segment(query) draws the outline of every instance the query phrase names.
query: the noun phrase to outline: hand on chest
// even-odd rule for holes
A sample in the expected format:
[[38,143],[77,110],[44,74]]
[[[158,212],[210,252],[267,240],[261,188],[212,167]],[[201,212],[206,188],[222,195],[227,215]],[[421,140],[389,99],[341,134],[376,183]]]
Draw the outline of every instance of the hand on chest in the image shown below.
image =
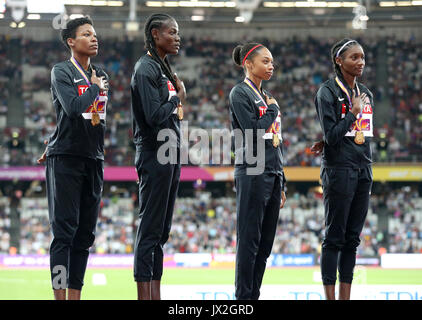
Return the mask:
[[[365,136],[373,137],[373,109],[371,101],[369,97],[366,97],[362,102],[361,112],[356,116],[357,120],[353,122],[345,136],[355,136],[356,131],[362,131]],[[337,97],[336,105],[337,103],[337,108],[341,109],[341,119],[345,118],[346,114],[351,111],[351,106],[349,101],[341,95]]]
[[[278,110],[277,116],[271,127],[266,130],[267,133],[272,133],[276,132],[280,134],[280,139],[281,137],[281,115],[279,111]],[[267,112],[268,106],[262,102],[262,99],[255,99],[254,102],[259,111],[259,118],[260,118]]]
[[[87,120],[92,119],[92,114],[96,112],[101,120],[105,120],[106,116],[106,107],[108,100],[108,93],[105,91],[100,91],[99,95],[95,99],[93,103],[86,108],[85,112],[82,113],[83,118]],[[86,81],[85,77],[81,78],[81,74],[74,73],[74,82],[77,87],[77,91],[79,96],[83,95],[89,88],[91,84]],[[76,78],[79,76],[80,79]]]

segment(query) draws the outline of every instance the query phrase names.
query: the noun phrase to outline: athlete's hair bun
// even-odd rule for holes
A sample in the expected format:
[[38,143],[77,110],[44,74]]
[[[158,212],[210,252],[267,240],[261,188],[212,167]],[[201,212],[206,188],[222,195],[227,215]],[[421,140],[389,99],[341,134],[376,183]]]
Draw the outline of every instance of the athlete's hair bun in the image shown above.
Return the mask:
[[241,66],[242,63],[241,58],[241,51],[243,46],[241,45],[239,45],[235,47],[232,53],[232,58],[236,65]]

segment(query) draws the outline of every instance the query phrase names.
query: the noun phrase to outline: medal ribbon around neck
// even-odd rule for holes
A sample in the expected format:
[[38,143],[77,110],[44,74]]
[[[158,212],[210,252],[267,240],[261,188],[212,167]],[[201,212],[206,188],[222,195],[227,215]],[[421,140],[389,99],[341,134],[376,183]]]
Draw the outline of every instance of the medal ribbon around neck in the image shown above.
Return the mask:
[[70,59],[70,60],[72,63],[80,73],[85,80],[88,84],[90,87],[91,85],[91,83],[85,73],[82,68],[74,57],[72,56]]
[[[348,99],[349,103],[349,109],[353,108],[352,107],[352,101],[348,91],[345,86],[341,81],[338,76],[336,76],[335,80],[341,89],[346,95]],[[355,121],[355,126],[357,131],[361,131],[361,127],[359,124],[360,121],[361,123],[362,113],[363,111],[361,107],[361,110],[359,114],[359,118]],[[356,87],[358,96],[360,95],[360,91],[358,86],[356,83]]]
[[[82,76],[88,85],[91,86],[91,83],[85,73],[82,69],[82,68],[74,57],[73,56],[69,59]],[[97,112],[97,107],[99,100],[99,96],[97,96],[93,104],[93,107],[94,113]]]
[[[246,77],[244,81],[255,93],[257,95],[267,108],[268,108],[268,106],[265,100],[259,92],[255,85],[254,84],[250,79]],[[275,126],[275,120],[272,124],[271,128],[271,132],[274,134],[276,134],[278,133]]]

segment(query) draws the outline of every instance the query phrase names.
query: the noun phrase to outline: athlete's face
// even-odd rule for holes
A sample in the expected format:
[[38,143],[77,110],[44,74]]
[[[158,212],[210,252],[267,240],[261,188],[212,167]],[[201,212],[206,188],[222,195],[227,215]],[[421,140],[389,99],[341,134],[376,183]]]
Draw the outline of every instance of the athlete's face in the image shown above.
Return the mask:
[[96,33],[92,25],[88,24],[85,24],[78,27],[75,33],[76,33],[75,38],[68,38],[67,41],[70,47],[74,52],[91,57],[92,56],[96,56],[98,53],[98,41]]
[[249,74],[251,74],[260,79],[264,80],[268,80],[272,77],[274,69],[273,58],[271,52],[267,48],[263,47],[257,53],[252,59],[246,61],[245,63]]
[[180,41],[179,30],[177,22],[173,19],[169,19],[164,23],[160,29],[152,29],[152,34],[158,53],[162,56],[169,54],[177,54],[180,48]]
[[343,74],[348,74],[354,77],[358,77],[362,76],[365,65],[365,56],[362,47],[359,45],[354,45],[348,49],[342,54],[336,58],[336,62],[340,67]]

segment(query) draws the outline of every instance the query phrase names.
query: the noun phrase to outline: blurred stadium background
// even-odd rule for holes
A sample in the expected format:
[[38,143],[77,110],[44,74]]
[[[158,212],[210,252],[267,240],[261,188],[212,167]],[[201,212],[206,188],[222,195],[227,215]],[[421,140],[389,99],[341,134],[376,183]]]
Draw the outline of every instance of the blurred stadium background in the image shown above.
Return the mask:
[[[324,224],[319,175],[320,157],[314,157],[308,148],[322,136],[317,120],[313,99],[320,84],[332,74],[330,50],[333,43],[344,37],[356,38],[363,45],[367,59],[363,80],[375,96],[375,135],[372,145],[374,157],[374,184],[368,217],[361,235],[352,299],[422,299],[422,1],[267,1],[263,0],[163,1],[126,0],[122,1],[66,0],[44,1],[0,0],[0,299],[52,299],[48,268],[48,250],[51,239],[49,226],[43,166],[37,166],[36,160],[44,149],[43,141],[55,128],[55,118],[50,95],[50,71],[53,65],[68,58],[68,52],[59,40],[59,27],[68,19],[82,14],[91,16],[100,41],[99,55],[92,62],[103,66],[110,76],[111,94],[107,115],[105,184],[95,244],[92,249],[82,298],[91,299],[134,299],[136,295],[132,274],[133,245],[137,224],[137,189],[131,126],[129,81],[135,61],[143,54],[143,23],[152,12],[167,12],[178,20],[182,38],[182,48],[178,56],[171,58],[174,68],[185,82],[188,94],[185,117],[189,124],[190,146],[196,143],[195,128],[213,129],[229,128],[228,95],[232,86],[243,78],[242,71],[236,69],[231,60],[231,52],[235,45],[250,40],[263,43],[271,49],[277,65],[274,76],[266,86],[277,98],[283,113],[283,147],[288,185],[286,208],[280,211],[276,238],[262,289],[262,299],[322,299],[323,294],[319,270],[319,256]],[[183,168],[171,235],[166,247],[163,299],[233,299],[235,236],[236,217],[233,184],[233,167],[213,158],[207,162],[191,148],[183,150],[189,153],[190,163]],[[229,149],[215,150],[222,157],[230,153]]]

